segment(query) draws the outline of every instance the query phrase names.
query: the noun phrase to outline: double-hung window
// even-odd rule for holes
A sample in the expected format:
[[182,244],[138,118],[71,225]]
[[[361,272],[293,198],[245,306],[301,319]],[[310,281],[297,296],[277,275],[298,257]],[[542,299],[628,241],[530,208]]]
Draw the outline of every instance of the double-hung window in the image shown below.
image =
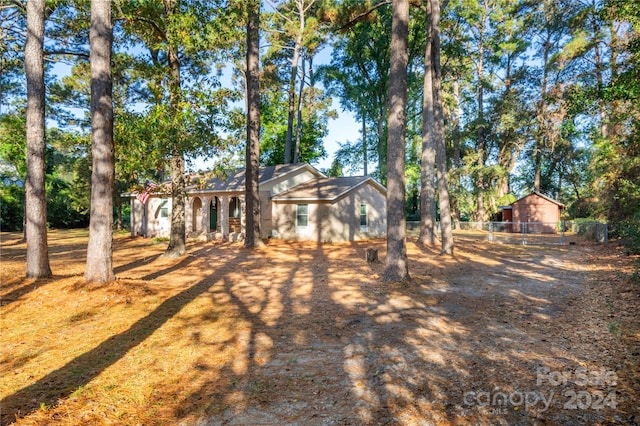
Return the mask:
[[361,204],[360,207],[360,230],[365,232],[368,231],[368,218],[367,205],[365,204]]
[[296,229],[301,231],[308,230],[308,204],[297,204],[296,207]]

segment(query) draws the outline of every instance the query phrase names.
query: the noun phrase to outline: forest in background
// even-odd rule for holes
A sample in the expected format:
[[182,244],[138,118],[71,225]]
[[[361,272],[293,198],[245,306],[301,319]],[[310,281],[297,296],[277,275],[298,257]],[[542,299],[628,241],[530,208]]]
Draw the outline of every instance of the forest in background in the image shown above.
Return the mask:
[[[610,221],[618,235],[640,242],[640,76],[638,70],[640,42],[640,5],[631,0],[539,1],[451,0],[443,2],[440,25],[444,121],[452,215],[457,220],[487,221],[501,206],[534,189],[568,204],[570,216]],[[141,188],[146,179],[160,181],[169,177],[171,156],[180,151],[188,160],[204,156],[220,159],[213,173],[244,164],[245,130],[244,31],[246,2],[180,0],[169,16],[161,1],[113,1],[114,40],[112,61],[116,174],[116,194]],[[330,108],[332,96],[358,119],[362,129],[360,140],[343,142],[328,173],[338,175],[362,169],[386,184],[392,11],[390,2],[368,2],[296,0],[265,4],[261,14],[261,117],[260,160],[262,165],[302,161],[313,163],[327,154],[322,143],[330,121],[337,113]],[[87,226],[90,202],[89,1],[47,1],[45,35],[47,142],[46,189],[49,227]],[[22,228],[24,206],[26,99],[24,48],[26,33],[26,2],[12,0],[1,7],[0,151],[2,156],[1,228],[7,230]],[[405,167],[407,216],[419,216],[423,79],[428,17],[423,4],[411,4],[409,21],[407,125]],[[171,56],[179,57],[180,103],[171,103]],[[319,50],[332,49],[331,64],[313,65]],[[54,70],[57,62],[72,66],[72,75],[59,80]],[[231,84],[223,84],[222,69],[232,69]],[[120,198],[116,195],[114,219],[121,219]]]

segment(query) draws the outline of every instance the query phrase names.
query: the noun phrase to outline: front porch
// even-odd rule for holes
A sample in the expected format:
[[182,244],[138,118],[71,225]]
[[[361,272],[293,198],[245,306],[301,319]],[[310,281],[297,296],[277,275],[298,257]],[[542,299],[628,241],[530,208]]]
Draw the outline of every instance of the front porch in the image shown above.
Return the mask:
[[203,238],[207,240],[212,240],[216,239],[236,241],[240,240],[244,237],[245,225],[245,199],[243,194],[230,194],[220,195],[198,194],[189,198],[186,208],[187,226],[187,236],[190,238]]

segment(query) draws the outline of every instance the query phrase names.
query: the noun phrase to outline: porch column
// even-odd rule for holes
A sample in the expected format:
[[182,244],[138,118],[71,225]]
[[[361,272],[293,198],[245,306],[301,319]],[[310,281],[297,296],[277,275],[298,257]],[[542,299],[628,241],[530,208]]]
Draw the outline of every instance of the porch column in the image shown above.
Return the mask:
[[136,237],[137,219],[136,215],[140,213],[135,211],[135,202],[136,198],[134,197],[130,197],[130,231],[131,237]]
[[193,205],[194,199],[190,197],[185,197],[185,225],[186,235],[188,236],[195,232],[193,221]]
[[201,223],[202,234],[207,235],[209,232],[209,224],[210,204],[211,198],[207,197],[201,197],[202,202],[202,206]]
[[246,235],[246,209],[245,196],[243,195],[238,196],[238,197],[240,204],[240,214],[241,228],[240,232]]
[[221,198],[220,213],[220,223],[222,236],[223,240],[227,240],[229,236],[229,196],[224,194]]

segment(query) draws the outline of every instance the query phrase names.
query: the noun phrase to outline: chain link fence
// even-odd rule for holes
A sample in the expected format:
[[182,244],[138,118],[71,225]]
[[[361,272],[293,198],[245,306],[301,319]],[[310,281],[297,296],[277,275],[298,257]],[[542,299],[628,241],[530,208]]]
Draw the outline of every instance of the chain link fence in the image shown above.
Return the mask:
[[[537,244],[560,245],[588,243],[608,244],[608,228],[607,223],[591,222],[561,221],[557,222],[461,222],[452,224],[454,237],[475,239],[508,244]],[[409,221],[407,223],[408,235],[419,236],[420,226],[419,221]],[[440,233],[439,222],[436,224],[438,233]]]

